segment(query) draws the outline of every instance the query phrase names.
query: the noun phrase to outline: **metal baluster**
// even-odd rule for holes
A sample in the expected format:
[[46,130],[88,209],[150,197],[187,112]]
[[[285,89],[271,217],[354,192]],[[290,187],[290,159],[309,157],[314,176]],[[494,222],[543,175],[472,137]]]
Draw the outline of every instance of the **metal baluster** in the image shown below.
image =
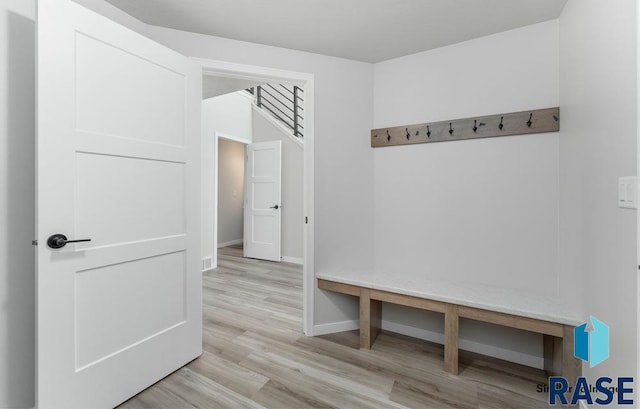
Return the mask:
[[293,113],[294,121],[294,134],[297,138],[298,136],[298,100],[297,102],[298,94],[298,89],[300,89],[296,86],[293,87],[294,96],[293,101],[294,99],[294,115]]
[[257,86],[257,105],[258,107],[262,107],[262,100],[261,102],[262,96],[261,97],[262,91],[261,93],[262,88],[261,86]]

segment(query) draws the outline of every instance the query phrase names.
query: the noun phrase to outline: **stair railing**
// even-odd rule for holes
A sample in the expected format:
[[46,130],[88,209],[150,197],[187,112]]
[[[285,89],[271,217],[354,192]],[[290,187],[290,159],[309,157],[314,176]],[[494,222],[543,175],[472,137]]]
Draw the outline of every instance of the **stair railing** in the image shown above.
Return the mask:
[[[302,125],[304,120],[304,110],[303,106],[304,100],[304,90],[297,86],[292,86],[288,87],[282,84],[272,85],[271,83],[255,87],[256,105],[265,110],[292,130],[294,137],[303,138],[304,134],[304,126]],[[249,93],[254,94],[254,89],[249,89]]]

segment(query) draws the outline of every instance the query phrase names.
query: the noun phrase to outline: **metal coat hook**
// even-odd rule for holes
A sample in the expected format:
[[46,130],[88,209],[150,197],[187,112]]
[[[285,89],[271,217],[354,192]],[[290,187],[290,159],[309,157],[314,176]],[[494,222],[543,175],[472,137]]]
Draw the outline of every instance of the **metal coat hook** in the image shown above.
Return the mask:
[[431,132],[429,128],[429,125],[427,125],[427,138],[429,138],[430,140]]
[[475,133],[476,133],[478,129],[477,124],[477,120],[474,120],[474,127],[472,128],[474,132]]
[[453,135],[454,129],[452,128],[452,124],[450,121],[449,126],[450,124],[449,134],[452,135]]
[[501,120],[499,126],[498,126],[500,130],[502,130],[504,126],[503,123],[503,117],[501,117]]
[[557,115],[553,115],[553,119],[557,122],[559,121],[559,117]]
[[389,130],[385,131],[387,132],[387,140],[389,143],[391,139],[391,135],[389,134]]
[[527,122],[526,123],[529,128],[532,126],[532,117],[533,113],[530,113],[530,116]]
[[410,138],[410,134],[407,127],[406,129],[405,127],[406,135],[406,139],[409,140]]
[[415,136],[418,136],[419,134],[419,130],[416,130],[416,132]]

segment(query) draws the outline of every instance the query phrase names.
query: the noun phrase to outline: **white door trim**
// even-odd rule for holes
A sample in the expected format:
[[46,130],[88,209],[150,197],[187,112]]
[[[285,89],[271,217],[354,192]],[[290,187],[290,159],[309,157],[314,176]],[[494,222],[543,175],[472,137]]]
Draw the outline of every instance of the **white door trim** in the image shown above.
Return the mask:
[[[637,104],[636,111],[636,116],[640,119],[640,64],[640,38],[640,13],[636,13],[636,55],[637,63],[636,74],[637,78],[636,85],[636,100]],[[640,339],[640,280],[636,275],[637,287],[636,291],[637,339]],[[636,236],[636,265],[640,268],[640,217],[637,217]],[[637,163],[636,176],[640,176],[640,123],[637,122],[636,127],[637,151]],[[640,342],[637,342],[636,349],[637,347],[637,368],[636,372],[640,374]],[[639,274],[640,270],[637,269],[635,274]]]
[[[313,74],[242,64],[198,58],[192,58],[201,64],[205,75],[225,76],[234,78],[268,82],[278,82],[303,86],[305,91],[304,108],[305,116],[303,125],[305,130],[304,143],[304,214],[308,219],[308,223],[304,223],[303,280],[303,327],[305,335],[310,336],[314,335],[313,331],[314,325],[314,292],[315,288],[314,251],[314,118],[314,78]],[[217,257],[213,262],[217,264]]]

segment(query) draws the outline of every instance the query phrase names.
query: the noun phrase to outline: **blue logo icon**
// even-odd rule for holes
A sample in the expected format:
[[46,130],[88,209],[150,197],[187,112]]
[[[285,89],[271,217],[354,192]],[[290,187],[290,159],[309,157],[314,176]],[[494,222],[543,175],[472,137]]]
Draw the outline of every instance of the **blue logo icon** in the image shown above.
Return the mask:
[[588,328],[589,321],[586,322],[574,328],[574,356],[586,362],[589,362],[590,368],[595,367],[609,357],[609,327],[595,317],[591,316],[590,321],[592,327]]

